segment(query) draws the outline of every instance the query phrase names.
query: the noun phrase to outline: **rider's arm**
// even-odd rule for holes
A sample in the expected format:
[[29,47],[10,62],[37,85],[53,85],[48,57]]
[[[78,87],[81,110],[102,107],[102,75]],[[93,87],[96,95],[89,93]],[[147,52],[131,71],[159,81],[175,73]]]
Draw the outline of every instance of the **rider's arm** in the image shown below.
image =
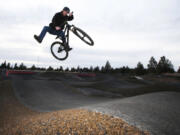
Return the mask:
[[58,18],[58,14],[56,13],[53,18],[52,21],[54,27],[59,25],[56,23],[58,22],[57,20]]
[[72,15],[70,16],[68,16],[68,21],[70,21],[74,19],[74,16]]

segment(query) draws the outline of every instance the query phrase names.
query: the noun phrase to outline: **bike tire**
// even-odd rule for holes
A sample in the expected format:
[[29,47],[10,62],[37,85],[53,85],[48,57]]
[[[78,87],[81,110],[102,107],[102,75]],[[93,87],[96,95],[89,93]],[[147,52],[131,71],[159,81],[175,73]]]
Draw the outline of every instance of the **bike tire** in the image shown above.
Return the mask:
[[[58,60],[61,60],[62,61],[67,59],[69,54],[68,51],[65,50],[65,46],[64,46],[62,42],[61,42],[55,41],[57,42],[53,42],[51,46],[51,52],[54,57]],[[65,56],[61,58],[56,55],[53,49],[54,46],[55,48],[55,45],[59,45],[59,47],[63,47],[64,49],[63,51],[65,51]]]
[[[87,44],[91,46],[95,45],[94,44],[94,42],[90,36],[85,32],[83,30],[79,28],[74,26],[72,30],[73,33],[83,41]],[[86,38],[90,41],[85,40],[85,36]]]

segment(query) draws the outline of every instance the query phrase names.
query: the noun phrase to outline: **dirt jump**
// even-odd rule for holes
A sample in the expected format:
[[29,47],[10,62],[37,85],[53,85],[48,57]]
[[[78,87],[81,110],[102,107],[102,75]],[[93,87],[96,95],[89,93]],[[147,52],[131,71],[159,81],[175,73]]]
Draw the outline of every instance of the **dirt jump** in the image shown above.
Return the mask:
[[[155,78],[154,80],[146,78],[142,80],[135,79],[131,77],[124,77],[120,75],[100,74],[89,76],[80,75],[76,73],[52,73],[44,72],[46,73],[22,74],[9,74],[8,77],[4,77],[0,82],[1,94],[1,108],[5,109],[0,111],[0,119],[2,119],[0,125],[0,134],[39,134],[53,134],[57,135],[62,134],[127,134],[146,134],[159,135],[180,134],[180,105],[179,80],[173,81],[166,86],[162,85],[165,82],[157,82]],[[9,96],[9,100],[7,100],[5,96]],[[15,113],[13,113],[11,109],[14,109]],[[169,90],[168,88],[172,88],[174,90]],[[5,117],[7,113],[9,116]]]

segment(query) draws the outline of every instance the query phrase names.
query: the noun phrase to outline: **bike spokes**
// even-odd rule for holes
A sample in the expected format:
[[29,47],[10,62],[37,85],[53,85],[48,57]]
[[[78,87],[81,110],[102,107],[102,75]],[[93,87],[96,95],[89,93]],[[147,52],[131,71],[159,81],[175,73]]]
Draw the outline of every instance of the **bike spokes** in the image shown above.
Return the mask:
[[51,52],[54,57],[59,60],[65,60],[68,56],[68,50],[67,52],[64,46],[61,42],[54,42],[51,46]]
[[93,44],[94,46],[94,42],[91,37],[82,30],[81,29],[74,26],[72,30],[73,33],[77,36],[83,41],[87,44],[92,46]]
[[57,49],[59,50],[56,52],[60,53],[66,49],[62,46],[59,46]]

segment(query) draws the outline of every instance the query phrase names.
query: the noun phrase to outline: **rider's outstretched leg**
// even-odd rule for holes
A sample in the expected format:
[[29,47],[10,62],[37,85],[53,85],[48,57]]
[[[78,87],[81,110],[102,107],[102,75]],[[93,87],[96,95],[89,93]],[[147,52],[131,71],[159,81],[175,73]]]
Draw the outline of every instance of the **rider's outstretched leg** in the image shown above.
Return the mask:
[[41,32],[39,36],[35,35],[34,36],[34,37],[40,44],[42,42],[46,34],[46,33],[50,31],[50,28],[48,26],[44,26],[44,27]]
[[42,41],[44,38],[47,32],[51,31],[50,30],[48,26],[44,26],[44,27],[39,36],[40,40]]

